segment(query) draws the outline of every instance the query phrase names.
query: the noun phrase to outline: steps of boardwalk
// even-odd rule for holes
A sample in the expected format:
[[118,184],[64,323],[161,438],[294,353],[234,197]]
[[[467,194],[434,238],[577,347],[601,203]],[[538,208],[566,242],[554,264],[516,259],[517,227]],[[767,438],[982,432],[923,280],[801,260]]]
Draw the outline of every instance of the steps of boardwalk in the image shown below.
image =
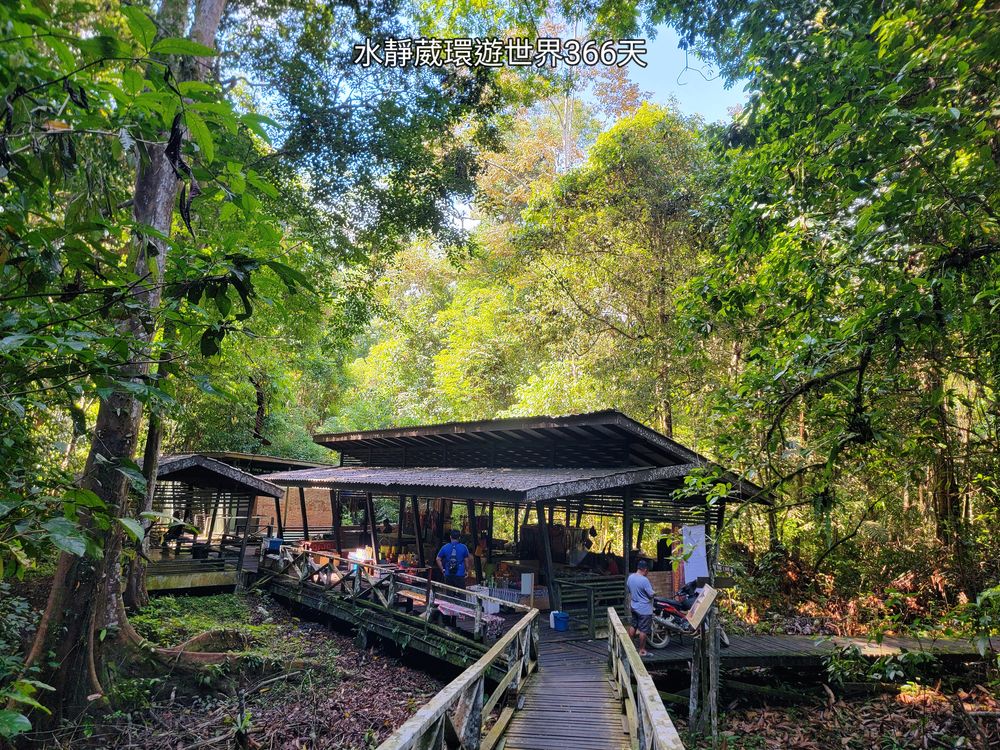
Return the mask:
[[522,709],[515,714],[505,733],[505,750],[563,750],[570,748],[581,750],[625,750],[630,744],[620,705],[612,686],[607,660],[607,641],[565,637],[543,627],[539,650],[539,671],[524,689]]

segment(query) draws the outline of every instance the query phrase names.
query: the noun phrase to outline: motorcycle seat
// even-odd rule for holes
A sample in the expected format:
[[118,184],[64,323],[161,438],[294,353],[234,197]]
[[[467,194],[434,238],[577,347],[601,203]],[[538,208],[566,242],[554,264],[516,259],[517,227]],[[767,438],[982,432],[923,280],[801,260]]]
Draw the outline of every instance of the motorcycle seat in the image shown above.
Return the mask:
[[680,609],[684,606],[676,600],[668,598],[662,597],[654,597],[654,600],[657,605],[664,606],[669,606]]

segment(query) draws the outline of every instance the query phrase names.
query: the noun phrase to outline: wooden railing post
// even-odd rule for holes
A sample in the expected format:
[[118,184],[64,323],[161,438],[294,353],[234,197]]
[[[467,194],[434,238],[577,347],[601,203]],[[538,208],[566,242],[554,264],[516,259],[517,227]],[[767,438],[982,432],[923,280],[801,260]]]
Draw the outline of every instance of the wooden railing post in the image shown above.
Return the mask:
[[633,746],[639,750],[684,750],[683,745],[664,706],[656,688],[614,608],[608,608],[609,631],[608,635],[609,659],[614,684],[628,719],[628,724]]
[[[536,663],[527,657],[534,641],[533,631],[537,625],[538,610],[531,608],[489,651],[442,690],[379,746],[379,750],[436,750],[457,747],[467,750],[492,750],[499,741],[516,709],[517,694]],[[497,660],[506,661],[506,673],[489,697],[485,692],[487,675]],[[506,697],[507,703],[488,733],[482,737],[483,722]]]

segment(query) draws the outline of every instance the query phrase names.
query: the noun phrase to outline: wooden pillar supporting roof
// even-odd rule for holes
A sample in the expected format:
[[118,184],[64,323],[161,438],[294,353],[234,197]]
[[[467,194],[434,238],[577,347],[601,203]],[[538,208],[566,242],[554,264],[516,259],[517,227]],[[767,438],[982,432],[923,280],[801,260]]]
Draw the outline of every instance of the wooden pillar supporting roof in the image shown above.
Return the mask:
[[303,535],[304,540],[309,539],[309,532],[306,503],[305,494],[305,488],[301,485],[299,488],[299,496],[300,510],[302,519]]
[[542,538],[543,554],[543,564],[549,596],[550,609],[558,609],[560,604],[554,578],[554,566],[552,557],[551,542],[549,535],[549,527],[545,519],[544,505],[542,501],[536,501],[536,508],[539,524],[539,532]]
[[470,531],[472,538],[472,551],[474,560],[476,581],[479,585],[482,581],[482,562],[480,557],[474,553],[478,544],[478,526],[476,516],[475,502],[472,500],[467,500],[467,510],[469,519]]
[[624,552],[623,556],[626,573],[631,572],[631,565],[630,558],[632,547],[633,534],[632,499],[631,488],[626,488],[623,495],[623,544]]
[[340,493],[340,490],[336,490],[330,495],[335,506],[335,510],[333,518],[333,522],[335,541],[338,551],[338,555],[343,556],[344,552],[342,537],[342,520],[343,510]]
[[405,516],[406,496],[400,493],[399,497],[398,512],[397,535],[397,552],[402,549],[403,541],[403,524]]
[[370,491],[365,497],[366,507],[366,514],[371,545],[373,552],[373,558],[378,562],[378,539],[377,520],[375,517],[373,495]]
[[421,527],[418,496],[414,494],[411,499],[414,519],[414,528],[417,550],[418,565],[422,568],[426,567],[422,528]]

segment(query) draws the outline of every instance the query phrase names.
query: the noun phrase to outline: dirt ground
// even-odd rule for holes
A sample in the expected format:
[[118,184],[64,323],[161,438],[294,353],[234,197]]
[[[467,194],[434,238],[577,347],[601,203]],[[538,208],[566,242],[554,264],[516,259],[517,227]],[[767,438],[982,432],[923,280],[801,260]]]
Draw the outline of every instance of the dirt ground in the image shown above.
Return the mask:
[[270,599],[229,595],[208,600],[191,596],[154,602],[154,609],[133,619],[148,638],[152,620],[165,646],[184,637],[205,618],[230,626],[241,618],[250,644],[237,669],[208,669],[198,676],[152,673],[120,680],[116,687],[119,710],[45,737],[43,747],[80,750],[220,750],[231,748],[282,750],[332,750],[374,748],[446,683],[375,649],[359,650],[349,636],[338,633],[322,624],[300,619]]

